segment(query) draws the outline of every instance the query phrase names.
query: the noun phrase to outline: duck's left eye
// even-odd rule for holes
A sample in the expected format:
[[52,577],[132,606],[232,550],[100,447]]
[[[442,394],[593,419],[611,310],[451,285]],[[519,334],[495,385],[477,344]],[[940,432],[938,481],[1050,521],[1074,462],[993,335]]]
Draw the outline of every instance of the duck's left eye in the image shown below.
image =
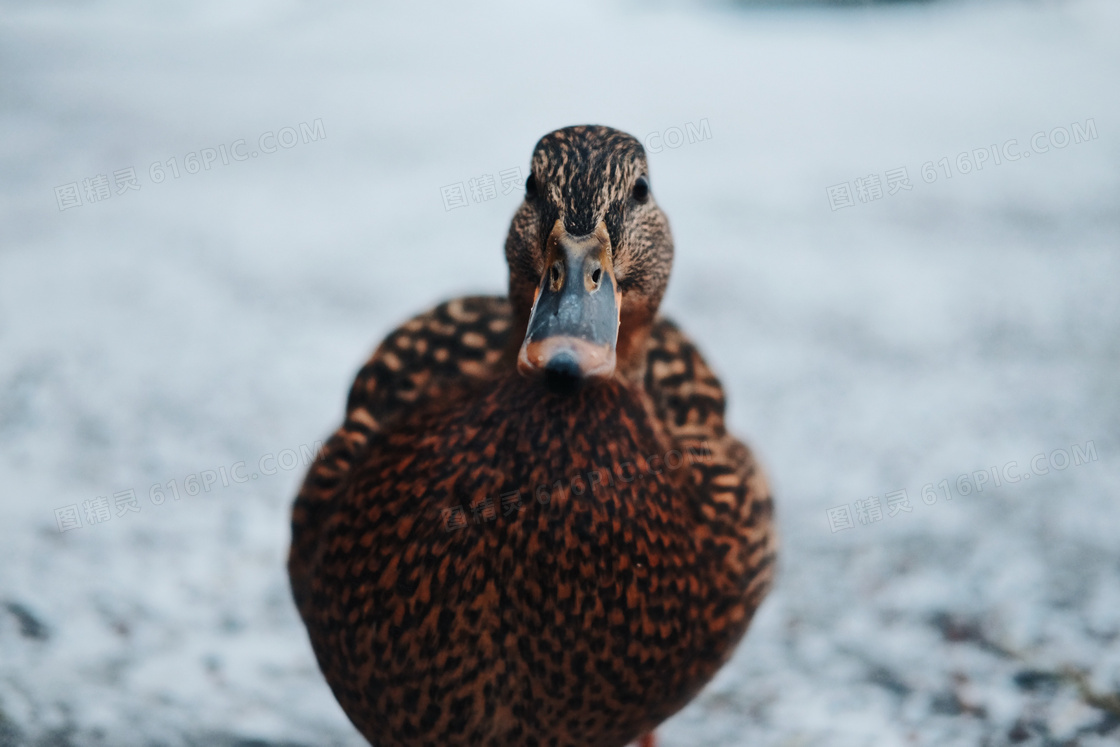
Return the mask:
[[647,178],[641,175],[636,181],[633,188],[632,193],[635,200],[640,203],[644,203],[647,201],[649,194],[649,186]]

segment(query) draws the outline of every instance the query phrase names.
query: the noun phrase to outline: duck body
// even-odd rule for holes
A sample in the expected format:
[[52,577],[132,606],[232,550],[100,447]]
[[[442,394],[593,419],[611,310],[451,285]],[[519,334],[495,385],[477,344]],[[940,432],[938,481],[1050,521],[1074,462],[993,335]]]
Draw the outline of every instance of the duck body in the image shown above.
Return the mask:
[[690,700],[728,658],[770,585],[775,549],[769,489],[749,450],[725,431],[723,390],[690,341],[669,321],[654,317],[638,340],[623,341],[625,367],[592,383],[557,389],[518,369],[518,356],[532,336],[531,324],[508,298],[473,297],[453,300],[405,324],[388,337],[360,373],[349,395],[346,420],[313,465],[295,505],[289,569],[294,596],[325,678],[356,727],[378,747],[543,745],[620,747],[647,733]]

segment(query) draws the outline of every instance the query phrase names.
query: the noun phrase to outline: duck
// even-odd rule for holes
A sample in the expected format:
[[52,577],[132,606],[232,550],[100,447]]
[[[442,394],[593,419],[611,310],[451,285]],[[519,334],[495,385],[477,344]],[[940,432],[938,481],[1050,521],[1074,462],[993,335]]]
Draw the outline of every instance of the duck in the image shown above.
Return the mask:
[[588,125],[557,129],[536,142],[524,191],[505,240],[508,295],[459,297],[418,315],[388,335],[358,373],[347,398],[344,423],[324,443],[293,504],[288,569],[292,594],[323,676],[355,728],[376,747],[615,747],[653,744],[656,727],[687,704],[730,658],[772,584],[778,546],[770,484],[751,450],[726,429],[724,389],[691,340],[659,311],[675,252],[668,220],[652,194],[645,151],[637,138],[608,126]]

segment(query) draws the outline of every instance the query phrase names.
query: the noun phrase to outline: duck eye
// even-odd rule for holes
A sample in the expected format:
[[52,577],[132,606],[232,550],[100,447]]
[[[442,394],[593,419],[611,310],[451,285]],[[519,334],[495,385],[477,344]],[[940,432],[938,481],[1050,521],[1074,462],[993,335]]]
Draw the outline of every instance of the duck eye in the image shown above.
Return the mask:
[[649,194],[649,186],[647,178],[645,176],[641,176],[636,181],[633,188],[632,193],[635,200],[640,203],[644,203],[647,201]]
[[527,178],[525,184],[526,197],[531,199],[537,197],[537,184],[534,175],[530,174]]

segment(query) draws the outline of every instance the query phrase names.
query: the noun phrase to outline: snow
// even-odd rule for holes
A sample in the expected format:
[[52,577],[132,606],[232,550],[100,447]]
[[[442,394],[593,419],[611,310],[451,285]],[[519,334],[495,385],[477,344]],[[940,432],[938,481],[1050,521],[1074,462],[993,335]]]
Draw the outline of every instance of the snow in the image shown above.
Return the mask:
[[[305,467],[297,458],[337,425],[351,376],[378,341],[404,318],[455,294],[504,290],[503,236],[520,191],[445,211],[440,188],[525,165],[536,138],[557,126],[592,121],[671,141],[673,127],[712,135],[650,154],[652,189],[672,220],[678,256],[664,308],[698,341],[727,387],[731,426],[757,449],[774,482],[783,539],[780,579],[732,661],[694,702],[659,730],[663,745],[833,745],[1118,744],[1120,717],[1092,704],[1120,691],[1120,459],[1120,188],[1119,7],[1107,0],[896,4],[835,8],[709,2],[417,5],[206,2],[6,3],[0,35],[0,506],[0,745],[363,745],[323,683],[286,587],[287,509]],[[1015,140],[1026,151],[1033,134],[1091,122],[1096,137],[958,174],[956,156]],[[242,153],[258,150],[260,135],[322,122],[324,137],[188,174],[187,155],[245,140]],[[913,188],[831,211],[826,188],[905,166]],[[55,187],[133,167],[141,188],[60,211]],[[111,520],[60,533],[54,509],[108,497]],[[883,519],[831,533],[826,509],[878,496]],[[922,488],[988,469],[984,491],[923,503]],[[1097,459],[1040,474],[1028,466],[1052,464],[1091,442]],[[175,157],[181,176],[153,184],[148,166]],[[912,511],[888,516],[886,493],[905,488]],[[141,511],[117,515],[113,494],[132,489]],[[187,477],[210,470],[210,490],[187,496]],[[1032,477],[995,486],[991,471]],[[150,487],[181,492],[153,505]]]

